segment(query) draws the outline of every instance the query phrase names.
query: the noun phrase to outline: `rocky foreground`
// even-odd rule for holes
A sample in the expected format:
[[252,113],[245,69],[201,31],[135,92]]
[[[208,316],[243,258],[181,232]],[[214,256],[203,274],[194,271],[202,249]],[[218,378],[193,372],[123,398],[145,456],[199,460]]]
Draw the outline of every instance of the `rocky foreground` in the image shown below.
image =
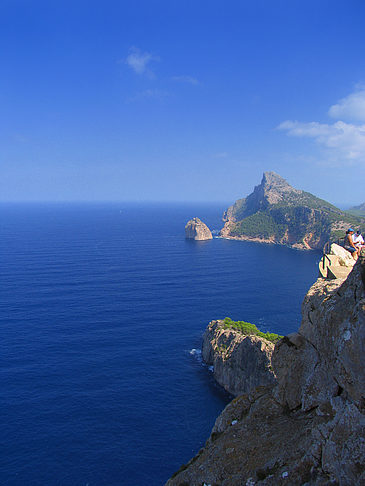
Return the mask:
[[211,434],[205,445],[189,463],[185,465],[167,482],[167,486],[210,486],[295,485],[338,485],[343,486],[365,484],[365,258],[361,256],[347,279],[326,280],[320,278],[311,288],[305,298],[302,307],[302,322],[298,332],[283,338],[276,344],[272,357],[272,366],[278,383],[256,387],[251,393],[240,395],[231,402],[217,419]]

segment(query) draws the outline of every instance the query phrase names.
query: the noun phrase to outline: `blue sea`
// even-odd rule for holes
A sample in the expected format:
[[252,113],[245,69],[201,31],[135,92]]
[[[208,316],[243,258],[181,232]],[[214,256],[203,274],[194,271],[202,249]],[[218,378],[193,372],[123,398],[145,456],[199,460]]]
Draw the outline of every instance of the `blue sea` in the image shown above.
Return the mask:
[[221,239],[199,242],[184,240],[184,227],[188,219],[198,216],[213,229],[220,229],[224,204],[112,204],[0,204],[0,358],[1,362],[0,399],[0,486],[160,486],[204,444],[217,416],[231,398],[215,383],[211,372],[201,361],[199,350],[203,331],[211,319],[227,317],[253,322],[262,330],[286,334],[297,329],[300,322],[300,306],[306,292],[317,276],[320,255],[315,252],[301,252],[282,247]]

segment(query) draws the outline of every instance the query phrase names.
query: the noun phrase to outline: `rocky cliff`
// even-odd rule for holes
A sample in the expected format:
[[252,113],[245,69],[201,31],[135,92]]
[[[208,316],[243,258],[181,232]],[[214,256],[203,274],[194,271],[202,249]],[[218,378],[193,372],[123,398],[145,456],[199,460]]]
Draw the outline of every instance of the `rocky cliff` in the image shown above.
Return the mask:
[[187,222],[185,229],[185,234],[187,239],[201,240],[205,240],[212,239],[212,234],[206,224],[202,222],[199,218],[195,217]]
[[202,353],[202,357],[206,363],[213,366],[213,371],[216,381],[230,393],[236,396],[243,393],[248,393],[254,390],[258,386],[271,384],[275,382],[275,376],[272,369],[271,363],[271,359],[274,348],[274,343],[268,339],[252,332],[242,332],[238,326],[232,326],[233,321],[227,318],[224,320],[216,320],[211,322],[208,326],[203,336]]
[[223,217],[225,224],[220,234],[225,237],[289,245],[295,248],[304,249],[322,249],[324,244],[329,240],[333,240],[344,235],[345,230],[350,226],[358,227],[365,222],[356,216],[344,212],[327,202],[307,192],[296,189],[289,185],[285,179],[273,172],[265,172],[261,182],[247,198],[240,199],[227,209]]
[[241,395],[232,401],[217,419],[211,435],[203,448],[188,464],[183,466],[168,482],[167,486],[200,486],[204,484],[213,486],[291,485],[335,485],[344,486],[365,484],[365,258],[361,256],[347,279],[326,280],[318,279],[305,297],[302,308],[302,321],[299,331],[280,340],[275,347],[272,362],[277,379],[277,384],[257,388],[250,394]]

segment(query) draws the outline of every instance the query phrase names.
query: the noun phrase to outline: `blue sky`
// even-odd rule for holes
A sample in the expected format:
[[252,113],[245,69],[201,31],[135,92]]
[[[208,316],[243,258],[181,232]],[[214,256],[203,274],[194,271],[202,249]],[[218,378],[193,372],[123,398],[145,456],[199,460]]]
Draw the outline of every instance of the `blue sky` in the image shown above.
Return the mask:
[[365,201],[365,5],[363,1],[309,0],[202,1],[176,0],[152,1],[2,0],[0,4],[0,201],[124,201],[232,201],[249,193],[260,181],[264,170],[275,170],[296,187],[304,189],[337,204],[357,204]]

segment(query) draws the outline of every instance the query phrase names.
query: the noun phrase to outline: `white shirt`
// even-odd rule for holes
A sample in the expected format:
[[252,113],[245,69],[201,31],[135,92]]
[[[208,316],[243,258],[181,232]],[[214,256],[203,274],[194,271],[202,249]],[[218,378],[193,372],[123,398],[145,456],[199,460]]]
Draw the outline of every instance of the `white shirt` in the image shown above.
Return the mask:
[[362,236],[363,235],[358,235],[354,233],[352,236],[353,243],[355,244],[357,243],[362,245],[364,244],[364,240]]

